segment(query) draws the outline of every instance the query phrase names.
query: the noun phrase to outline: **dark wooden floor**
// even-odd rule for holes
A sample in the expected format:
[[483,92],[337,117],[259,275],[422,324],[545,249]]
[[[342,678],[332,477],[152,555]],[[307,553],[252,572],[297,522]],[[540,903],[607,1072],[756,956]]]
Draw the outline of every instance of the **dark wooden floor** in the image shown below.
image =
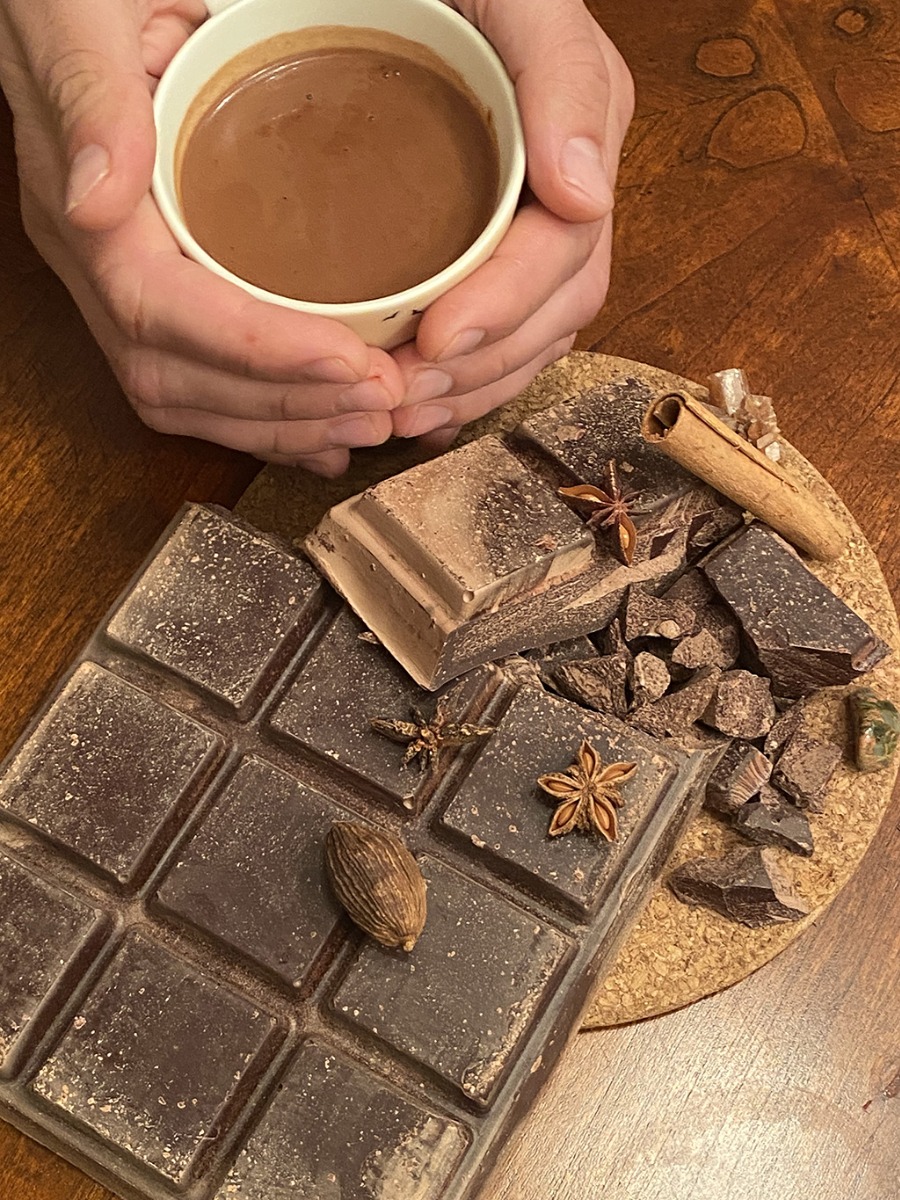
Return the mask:
[[[679,4],[625,4],[596,0],[590,5],[625,53],[638,81],[638,109],[622,170],[614,280],[608,305],[585,333],[581,343],[699,378],[724,365],[744,365],[756,389],[775,396],[784,430],[846,500],[877,550],[895,598],[900,597],[898,506],[900,424],[900,4],[868,3],[857,8],[816,0],[684,0]],[[766,969],[725,994],[650,1023],[578,1037],[484,1193],[491,1200],[888,1200],[898,1194],[900,1143],[900,893],[896,892],[900,809],[896,802],[854,882],[810,933]],[[185,497],[233,502],[257,469],[254,461],[208,446],[154,436],[131,416],[67,296],[29,248],[18,224],[8,125],[3,125],[0,185],[0,539],[1,749],[7,748],[29,713]],[[6,1127],[0,1127],[0,1198],[12,1200],[104,1200],[107,1193]]]

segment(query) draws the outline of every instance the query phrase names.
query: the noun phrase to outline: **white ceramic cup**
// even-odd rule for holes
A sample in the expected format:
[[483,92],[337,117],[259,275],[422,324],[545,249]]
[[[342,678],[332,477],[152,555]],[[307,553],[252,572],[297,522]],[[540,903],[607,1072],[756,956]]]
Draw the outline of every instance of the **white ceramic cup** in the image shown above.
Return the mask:
[[[161,79],[154,101],[158,145],[152,187],[158,207],[184,253],[260,299],[302,312],[332,318],[348,326],[370,345],[390,349],[413,337],[422,311],[491,256],[512,221],[525,176],[524,140],[512,85],[497,53],[474,26],[439,0],[206,0],[212,16],[192,34],[175,55]],[[383,30],[425,45],[460,75],[488,113],[496,133],[500,164],[500,184],[497,205],[485,230],[463,254],[441,272],[415,286],[383,298],[353,303],[313,303],[277,295],[239,278],[211,257],[194,239],[186,225],[178,199],[176,156],[181,128],[196,96],[223,67],[242,52],[268,39],[315,26],[347,26]]]

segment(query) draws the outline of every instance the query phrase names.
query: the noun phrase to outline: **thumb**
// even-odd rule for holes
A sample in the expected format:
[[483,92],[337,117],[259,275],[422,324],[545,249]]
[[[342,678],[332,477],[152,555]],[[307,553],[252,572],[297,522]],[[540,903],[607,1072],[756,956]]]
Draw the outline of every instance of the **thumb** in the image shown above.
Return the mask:
[[[613,208],[613,191],[618,157],[631,108],[631,84],[627,69],[580,0],[523,0],[517,4],[477,5],[484,17],[479,26],[500,54],[514,82],[526,140],[529,185],[539,200],[558,216],[571,221],[594,221],[608,214]],[[459,5],[464,11],[477,8],[471,0]]]
[[80,0],[53,7],[53,14],[48,20],[45,6],[22,0],[14,5],[14,22],[34,79],[57,126],[65,172],[64,206],[71,223],[86,230],[114,229],[128,217],[149,189],[155,153],[155,132],[150,89],[141,54],[140,26],[134,5],[120,0]]

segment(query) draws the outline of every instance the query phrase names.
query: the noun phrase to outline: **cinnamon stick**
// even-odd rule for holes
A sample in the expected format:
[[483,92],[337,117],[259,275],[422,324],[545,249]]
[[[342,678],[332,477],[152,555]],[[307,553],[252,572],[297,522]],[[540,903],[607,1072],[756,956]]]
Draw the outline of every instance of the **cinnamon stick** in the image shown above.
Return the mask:
[[645,439],[704,481],[765,522],[793,544],[817,560],[834,560],[847,548],[848,532],[824,505],[801,483],[717,418],[706,406],[690,395],[673,392],[650,405],[643,418],[642,431]]

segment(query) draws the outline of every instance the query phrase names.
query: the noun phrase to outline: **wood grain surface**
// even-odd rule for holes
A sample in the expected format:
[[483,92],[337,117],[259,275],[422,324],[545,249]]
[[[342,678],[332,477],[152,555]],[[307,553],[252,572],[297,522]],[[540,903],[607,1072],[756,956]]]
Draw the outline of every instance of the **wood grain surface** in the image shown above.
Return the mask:
[[[622,170],[614,277],[609,301],[580,343],[699,378],[724,365],[743,364],[756,388],[775,395],[786,434],[843,496],[878,553],[896,601],[900,593],[898,388],[900,220],[900,7],[877,1],[856,7],[813,0],[684,0],[680,4],[626,5],[594,0],[591,7],[624,52],[638,80],[638,111]],[[819,924],[774,962],[724,994],[654,1021],[579,1036],[484,1190],[485,1200],[808,1200],[892,1200],[900,1167],[900,898],[895,885],[900,805],[896,802],[858,874]],[[3,645],[0,747],[5,748],[184,498],[234,502],[256,470],[254,461],[210,446],[152,435],[131,416],[70,300],[27,244],[18,222],[10,133],[4,121],[0,175],[0,405],[0,633]],[[0,1130],[1,1200],[105,1200],[109,1194],[4,1125]]]

